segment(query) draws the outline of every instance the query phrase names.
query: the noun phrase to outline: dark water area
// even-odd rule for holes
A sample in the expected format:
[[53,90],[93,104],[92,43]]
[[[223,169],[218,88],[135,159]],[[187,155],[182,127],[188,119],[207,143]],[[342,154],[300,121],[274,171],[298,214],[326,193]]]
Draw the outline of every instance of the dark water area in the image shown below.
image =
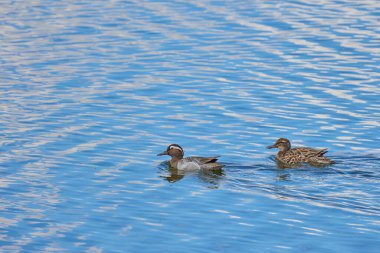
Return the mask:
[[[192,1],[12,1],[4,0],[0,7],[0,252],[294,252],[378,252],[380,244],[380,67],[380,6],[378,1]],[[290,139],[293,145],[329,149],[328,154],[337,164],[321,168],[305,166],[285,170],[276,164],[275,150],[265,149],[281,136]],[[225,166],[222,171],[184,173],[169,168],[166,158],[155,156],[173,142],[180,144],[187,155],[218,156]]]

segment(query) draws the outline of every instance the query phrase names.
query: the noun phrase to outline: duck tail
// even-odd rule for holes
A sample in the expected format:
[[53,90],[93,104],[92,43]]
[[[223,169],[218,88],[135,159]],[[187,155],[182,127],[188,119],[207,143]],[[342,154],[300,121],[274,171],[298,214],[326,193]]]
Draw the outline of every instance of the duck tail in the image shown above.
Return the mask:
[[322,149],[318,151],[317,156],[321,157],[322,156],[328,152],[328,149],[326,148],[324,149]]

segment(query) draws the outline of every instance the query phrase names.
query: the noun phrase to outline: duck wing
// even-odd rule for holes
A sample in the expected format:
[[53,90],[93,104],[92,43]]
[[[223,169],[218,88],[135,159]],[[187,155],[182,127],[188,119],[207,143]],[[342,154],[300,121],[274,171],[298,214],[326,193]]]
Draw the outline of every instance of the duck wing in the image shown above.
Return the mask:
[[328,152],[328,150],[327,148],[323,149],[318,149],[303,147],[299,147],[301,148],[294,148],[290,150],[288,150],[292,153],[307,157],[320,157],[324,155],[324,154]]
[[183,159],[187,161],[188,162],[195,162],[199,164],[203,164],[212,163],[216,162],[218,160],[219,156],[213,157],[201,157],[191,156],[193,157],[188,157]]
[[180,160],[177,165],[179,170],[185,170],[190,171],[202,169],[211,169],[209,170],[216,169],[220,169],[225,165],[223,165],[216,163],[218,157],[187,157]]

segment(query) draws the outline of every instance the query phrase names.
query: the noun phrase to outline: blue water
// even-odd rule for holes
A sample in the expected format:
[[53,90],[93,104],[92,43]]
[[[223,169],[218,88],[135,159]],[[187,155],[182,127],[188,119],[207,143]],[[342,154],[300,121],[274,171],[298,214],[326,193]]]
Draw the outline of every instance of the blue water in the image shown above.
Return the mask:
[[[0,252],[267,252],[378,252],[380,245],[380,7],[377,0],[317,1],[139,1],[47,1],[18,1],[2,0],[0,7]],[[296,169],[280,169],[274,159],[275,151],[264,148],[280,137],[288,137],[294,145],[329,148],[329,154],[338,164],[324,168],[303,167]],[[221,173],[196,173],[180,174],[168,169],[167,158],[155,156],[172,143],[179,143],[188,155],[221,155],[220,161],[226,165]]]

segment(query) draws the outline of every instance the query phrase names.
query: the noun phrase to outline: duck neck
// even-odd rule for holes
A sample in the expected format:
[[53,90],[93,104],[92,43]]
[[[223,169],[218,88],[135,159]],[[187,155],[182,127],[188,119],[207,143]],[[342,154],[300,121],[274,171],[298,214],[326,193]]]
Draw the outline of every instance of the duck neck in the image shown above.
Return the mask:
[[285,155],[286,153],[290,148],[291,147],[280,147],[278,152],[277,155],[278,156],[280,157]]
[[176,168],[177,168],[177,165],[179,161],[180,160],[184,157],[177,156],[173,156],[170,161],[170,163],[171,167]]

